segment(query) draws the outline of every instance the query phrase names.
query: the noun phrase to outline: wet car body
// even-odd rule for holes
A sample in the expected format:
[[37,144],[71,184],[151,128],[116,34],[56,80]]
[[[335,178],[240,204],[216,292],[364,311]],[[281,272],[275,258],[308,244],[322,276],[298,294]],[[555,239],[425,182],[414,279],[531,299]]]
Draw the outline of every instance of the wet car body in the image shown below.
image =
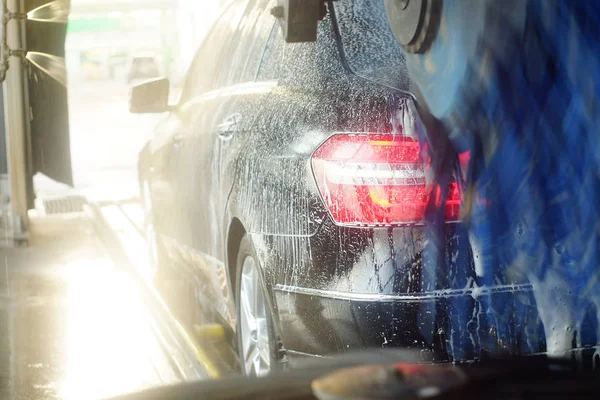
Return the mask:
[[[153,139],[140,154],[140,183],[152,205],[151,210],[160,248],[172,269],[192,283],[194,303],[191,324],[222,323],[234,334],[236,329],[235,286],[238,248],[243,236],[250,238],[266,289],[268,309],[273,316],[275,329],[290,361],[296,356],[316,356],[369,347],[394,346],[424,349],[424,358],[463,359],[479,357],[486,352],[540,352],[545,345],[531,290],[525,279],[500,272],[495,286],[479,286],[475,260],[466,231],[460,222],[446,224],[446,257],[437,266],[423,265],[422,254],[426,241],[423,223],[382,226],[344,226],[336,224],[324,203],[313,174],[311,159],[317,148],[336,133],[392,131],[394,115],[408,103],[415,101],[407,73],[400,64],[393,85],[356,71],[348,60],[340,32],[354,16],[351,6],[330,6],[315,43],[285,44],[275,20],[268,12],[274,1],[259,0],[231,4],[208,35],[190,69],[180,103],[157,128]],[[504,328],[517,320],[517,331]],[[390,31],[384,39],[393,40]]]

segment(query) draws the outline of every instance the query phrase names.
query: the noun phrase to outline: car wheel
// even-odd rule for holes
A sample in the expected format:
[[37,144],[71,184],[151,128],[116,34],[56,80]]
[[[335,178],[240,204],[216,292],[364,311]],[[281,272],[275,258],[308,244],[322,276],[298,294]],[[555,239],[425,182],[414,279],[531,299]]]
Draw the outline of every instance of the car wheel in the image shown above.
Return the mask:
[[273,371],[282,369],[285,364],[285,358],[281,350],[282,346],[275,332],[273,321],[273,316],[269,302],[260,267],[248,236],[244,236],[240,244],[237,260],[236,296],[237,320],[237,345],[241,368],[242,372],[249,376],[264,376]]

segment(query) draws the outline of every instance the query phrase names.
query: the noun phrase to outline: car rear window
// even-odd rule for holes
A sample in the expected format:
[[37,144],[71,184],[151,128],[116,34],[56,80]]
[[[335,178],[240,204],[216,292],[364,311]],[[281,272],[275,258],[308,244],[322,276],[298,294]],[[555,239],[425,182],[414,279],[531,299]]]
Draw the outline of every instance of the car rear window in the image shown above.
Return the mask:
[[354,0],[334,2],[335,17],[338,27],[344,55],[349,66],[354,72],[363,77],[396,89],[405,90],[409,89],[409,80],[404,57],[399,44],[394,37],[388,24],[383,0]]

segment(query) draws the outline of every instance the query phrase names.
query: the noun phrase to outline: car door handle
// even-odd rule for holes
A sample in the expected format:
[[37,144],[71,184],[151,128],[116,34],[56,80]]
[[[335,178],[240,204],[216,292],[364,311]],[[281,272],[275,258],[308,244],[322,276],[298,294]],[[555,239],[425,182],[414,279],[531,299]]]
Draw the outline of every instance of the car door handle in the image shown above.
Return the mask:
[[237,114],[233,114],[225,119],[222,123],[217,126],[217,133],[218,137],[222,140],[230,140],[237,131],[239,124],[241,115]]

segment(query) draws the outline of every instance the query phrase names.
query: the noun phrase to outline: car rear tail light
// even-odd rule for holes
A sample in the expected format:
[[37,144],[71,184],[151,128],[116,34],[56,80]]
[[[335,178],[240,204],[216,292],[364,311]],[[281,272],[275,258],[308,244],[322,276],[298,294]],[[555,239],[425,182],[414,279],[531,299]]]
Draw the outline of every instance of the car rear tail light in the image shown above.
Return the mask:
[[[425,171],[426,167],[422,159],[419,143],[409,137],[389,134],[336,134],[330,138],[317,149],[312,158],[313,172],[321,194],[335,222],[342,225],[388,225],[417,223],[423,220],[430,194],[441,202],[440,189],[428,189],[426,185]],[[452,182],[448,190],[445,213],[447,221],[457,221],[460,211],[460,194],[456,183]]]

